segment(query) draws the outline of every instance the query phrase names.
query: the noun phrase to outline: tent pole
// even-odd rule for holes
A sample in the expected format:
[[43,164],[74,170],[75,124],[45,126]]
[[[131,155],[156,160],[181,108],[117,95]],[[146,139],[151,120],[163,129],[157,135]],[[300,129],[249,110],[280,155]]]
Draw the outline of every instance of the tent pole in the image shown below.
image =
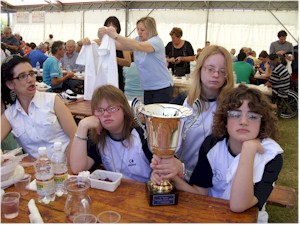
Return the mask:
[[[153,8],[146,16],[146,17],[150,15],[154,10]],[[130,33],[129,36],[136,30],[136,26]]]
[[298,41],[289,31],[284,25],[275,15],[271,10],[268,10],[273,16],[284,28],[291,36],[298,44]]
[[125,14],[125,37],[128,37],[128,30],[129,16],[129,11],[128,4],[126,4],[126,8],[125,11],[126,9]]
[[81,30],[81,39],[82,39],[85,37],[84,32],[85,34],[84,30],[84,26],[85,22],[84,17],[85,19],[85,12],[83,9],[82,13],[82,17]]
[[204,47],[207,40],[208,27],[209,13],[210,10],[209,5],[209,1],[207,4],[208,7],[207,8],[206,22],[205,33],[205,40]]
[[11,13],[7,12],[7,23],[8,21],[7,26],[10,27],[10,14]]

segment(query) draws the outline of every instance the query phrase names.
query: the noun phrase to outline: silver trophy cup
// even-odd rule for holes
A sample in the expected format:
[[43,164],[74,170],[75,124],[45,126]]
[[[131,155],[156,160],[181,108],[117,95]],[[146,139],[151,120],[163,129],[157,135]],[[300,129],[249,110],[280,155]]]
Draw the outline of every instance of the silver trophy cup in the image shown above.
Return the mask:
[[[173,156],[175,153],[175,151],[181,142],[182,136],[184,139],[187,131],[197,119],[199,115],[201,107],[200,101],[197,99],[194,104],[195,113],[194,118],[190,124],[184,125],[185,129],[183,131],[184,118],[192,115],[193,111],[190,109],[181,105],[159,103],[155,104],[143,105],[135,98],[132,103],[131,109],[134,115],[135,120],[144,131],[145,138],[148,138],[148,145],[152,153],[162,158],[167,158]],[[169,180],[165,180],[165,181],[158,185],[152,182],[148,182],[148,186],[150,187],[152,192],[160,194],[165,193],[170,193],[174,188],[172,184]],[[140,119],[140,114],[142,118],[141,118],[146,125],[146,127],[143,125]],[[164,202],[166,199],[164,195]],[[162,199],[161,195],[159,199]],[[168,203],[163,205],[169,205]]]

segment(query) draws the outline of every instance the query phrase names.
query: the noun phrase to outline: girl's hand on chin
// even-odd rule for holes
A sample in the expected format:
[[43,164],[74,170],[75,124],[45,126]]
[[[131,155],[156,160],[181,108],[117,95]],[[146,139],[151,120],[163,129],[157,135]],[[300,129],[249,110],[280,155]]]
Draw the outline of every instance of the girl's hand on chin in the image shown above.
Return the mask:
[[257,152],[261,154],[265,153],[264,152],[264,150],[261,144],[261,140],[257,138],[256,139],[248,140],[243,143],[243,148],[248,149],[252,149],[256,152],[255,153]]

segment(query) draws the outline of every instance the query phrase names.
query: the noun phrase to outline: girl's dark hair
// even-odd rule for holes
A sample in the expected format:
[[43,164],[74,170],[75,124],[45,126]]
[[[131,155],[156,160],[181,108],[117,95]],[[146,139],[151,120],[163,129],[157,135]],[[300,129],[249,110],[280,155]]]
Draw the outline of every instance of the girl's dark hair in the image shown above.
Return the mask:
[[120,34],[121,30],[120,22],[119,22],[118,18],[114,16],[111,16],[107,18],[104,23],[104,26],[109,26],[107,25],[111,24],[117,28],[117,33]]
[[30,60],[28,57],[24,56],[25,57],[18,55],[9,55],[4,61],[1,66],[1,97],[4,104],[6,105],[15,103],[15,100],[13,101],[10,96],[10,92],[11,90],[7,87],[6,82],[12,80],[13,78],[13,71],[14,67],[20,63],[29,63],[30,65]]
[[[120,89],[112,85],[105,85],[96,89],[93,94],[91,101],[91,107],[93,115],[98,106],[100,102],[104,99],[115,104],[119,105],[123,111],[124,115],[124,124],[122,133],[123,135],[123,140],[128,140],[130,145],[130,140],[127,138],[129,138],[131,134],[132,128],[136,127],[129,103],[124,94]],[[103,129],[99,135],[94,131],[96,130],[91,130],[91,137],[94,142],[95,143],[100,142],[100,146],[102,150],[104,149],[106,142],[106,137],[109,133],[107,130]]]
[[272,109],[269,99],[259,90],[252,88],[246,86],[241,84],[236,88],[228,92],[225,96],[224,94],[221,98],[214,116],[212,132],[214,136],[219,137],[223,137],[229,135],[227,131],[227,119],[228,111],[238,109],[242,105],[244,100],[249,100],[249,105],[250,110],[261,115],[262,115],[260,129],[259,133],[257,138],[263,139],[264,138],[271,138],[275,140],[278,138],[278,127],[277,122],[278,120]]

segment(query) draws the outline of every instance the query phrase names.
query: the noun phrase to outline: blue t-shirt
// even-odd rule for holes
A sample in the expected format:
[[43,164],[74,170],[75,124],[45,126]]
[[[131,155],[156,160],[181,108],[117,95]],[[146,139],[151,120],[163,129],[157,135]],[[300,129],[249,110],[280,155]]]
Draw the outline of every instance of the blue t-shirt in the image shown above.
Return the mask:
[[[264,72],[266,72],[266,69],[264,63],[262,63],[261,62],[260,67]],[[267,63],[270,65],[270,69],[273,70],[274,68],[273,64],[272,66],[270,62]]]
[[[140,77],[141,85],[144,90],[157,90],[171,86],[173,86],[173,80],[171,76],[168,71],[165,58],[165,49],[162,39],[157,36],[155,36],[146,41],[154,48],[154,52],[149,53],[140,51],[134,51],[134,58],[138,71]],[[136,37],[134,40],[141,41],[139,37]]]
[[125,95],[128,96],[132,96],[143,97],[144,93],[144,92],[141,87],[140,80],[136,66],[136,65],[133,61],[130,66],[131,67],[123,67],[123,75],[125,79]]
[[62,71],[59,64],[61,63],[55,58],[56,57],[51,56],[44,62],[43,69],[43,82],[52,87],[52,89],[62,88],[63,83],[58,84],[60,85],[52,86],[51,78],[59,78],[63,76]]
[[43,53],[40,49],[36,49],[38,50],[34,50],[29,53],[28,56],[30,60],[30,62],[32,66],[32,67],[36,67],[36,63],[39,62],[41,67],[42,68],[43,68],[43,64],[48,57],[48,56]]

